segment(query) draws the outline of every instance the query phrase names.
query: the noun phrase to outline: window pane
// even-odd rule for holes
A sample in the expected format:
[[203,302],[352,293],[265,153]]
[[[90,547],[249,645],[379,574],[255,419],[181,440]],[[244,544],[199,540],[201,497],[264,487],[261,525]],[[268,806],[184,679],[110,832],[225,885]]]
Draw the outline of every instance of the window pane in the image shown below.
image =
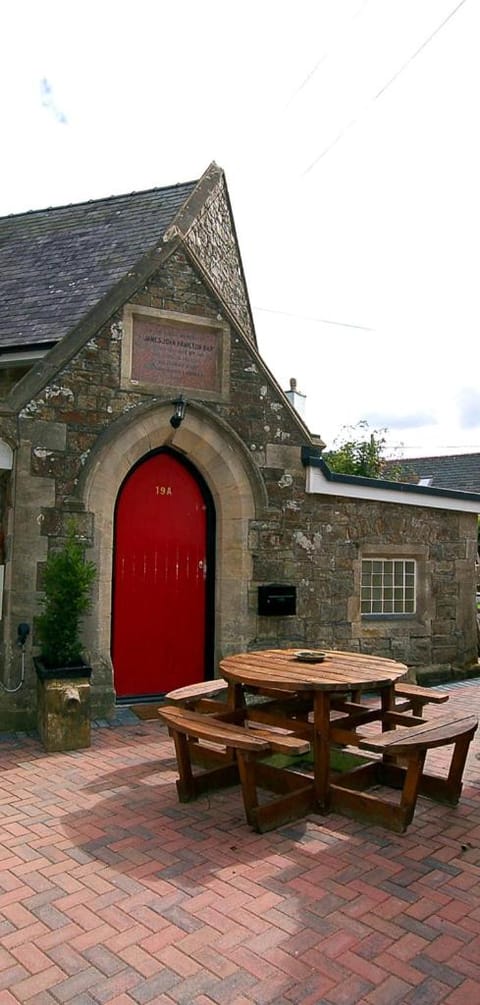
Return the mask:
[[386,559],[362,560],[361,607],[362,615],[372,614],[383,615],[402,615],[415,613],[416,605],[416,564],[414,560]]

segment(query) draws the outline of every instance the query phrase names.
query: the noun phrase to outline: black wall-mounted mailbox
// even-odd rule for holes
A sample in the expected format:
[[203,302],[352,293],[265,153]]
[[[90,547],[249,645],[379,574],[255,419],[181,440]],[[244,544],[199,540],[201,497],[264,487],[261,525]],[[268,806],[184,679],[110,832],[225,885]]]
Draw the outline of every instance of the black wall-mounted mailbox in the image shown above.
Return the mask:
[[284,616],[296,614],[296,587],[291,585],[268,584],[258,587],[258,614],[264,616]]

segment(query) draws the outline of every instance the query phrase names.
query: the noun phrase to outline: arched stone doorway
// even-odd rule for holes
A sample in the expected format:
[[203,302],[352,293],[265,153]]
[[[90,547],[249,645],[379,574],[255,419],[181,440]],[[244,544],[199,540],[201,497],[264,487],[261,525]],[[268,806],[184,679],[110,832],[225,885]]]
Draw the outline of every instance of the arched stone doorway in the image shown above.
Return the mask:
[[85,628],[94,671],[94,690],[100,707],[112,700],[111,625],[112,606],[111,599],[115,505],[120,488],[131,469],[144,457],[164,446],[179,452],[196,468],[208,487],[216,512],[216,574],[214,616],[215,644],[214,667],[225,652],[243,649],[252,635],[254,627],[248,607],[248,588],[252,573],[248,540],[249,522],[265,510],[266,494],[264,485],[242,442],[226,423],[211,414],[204,406],[189,404],[187,417],[179,429],[173,432],[170,422],[172,407],[169,401],[134,416],[128,414],[106,432],[91,455],[78,490],[86,509],[94,514],[94,547],[90,555],[98,569],[96,601]]

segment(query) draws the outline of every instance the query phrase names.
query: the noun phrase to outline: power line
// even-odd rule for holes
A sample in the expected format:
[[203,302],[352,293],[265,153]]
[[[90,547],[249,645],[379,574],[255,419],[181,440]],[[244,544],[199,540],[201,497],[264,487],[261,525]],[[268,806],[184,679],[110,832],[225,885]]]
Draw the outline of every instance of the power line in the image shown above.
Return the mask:
[[377,93],[372,100],[375,101],[383,94],[400,75],[416,58],[423,50],[453,17],[458,11],[468,0],[461,0],[457,5],[425,40],[405,63],[399,69],[394,75]]
[[294,313],[254,306],[253,310],[287,317],[300,320],[354,329],[369,332],[376,331],[373,328],[351,323],[346,323],[334,320],[300,315]]
[[[421,44],[398,70],[381,88],[371,99],[370,104],[374,104],[409,66],[426,47],[464,5],[468,0],[461,0],[456,6]],[[335,138],[328,144],[303,173],[302,177],[308,174],[337,144],[352,127],[357,124],[361,116],[359,115],[342,128]]]
[[[286,110],[294,100],[299,93],[304,89],[313,77],[319,68],[327,59],[335,47],[335,44],[331,49],[327,49],[320,57],[316,63],[303,80],[293,92],[287,102],[284,110]],[[363,0],[362,4],[354,13],[349,20],[348,25],[355,20],[358,16],[362,14],[369,1],[370,0]]]
[[[466,450],[473,453],[480,449],[480,443],[478,444],[434,444],[427,449],[448,449],[450,450],[457,449]],[[422,450],[427,448],[427,445],[423,444],[398,443],[396,444],[389,444],[389,449],[395,449]]]

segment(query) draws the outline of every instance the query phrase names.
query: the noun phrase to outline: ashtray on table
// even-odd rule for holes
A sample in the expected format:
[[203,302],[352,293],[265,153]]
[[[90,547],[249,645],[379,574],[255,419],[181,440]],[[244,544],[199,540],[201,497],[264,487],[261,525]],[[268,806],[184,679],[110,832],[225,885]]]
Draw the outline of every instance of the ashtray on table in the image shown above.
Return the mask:
[[310,650],[308,651],[302,651],[295,653],[294,658],[298,661],[308,663],[316,663],[325,661],[326,653],[322,651],[314,651]]

